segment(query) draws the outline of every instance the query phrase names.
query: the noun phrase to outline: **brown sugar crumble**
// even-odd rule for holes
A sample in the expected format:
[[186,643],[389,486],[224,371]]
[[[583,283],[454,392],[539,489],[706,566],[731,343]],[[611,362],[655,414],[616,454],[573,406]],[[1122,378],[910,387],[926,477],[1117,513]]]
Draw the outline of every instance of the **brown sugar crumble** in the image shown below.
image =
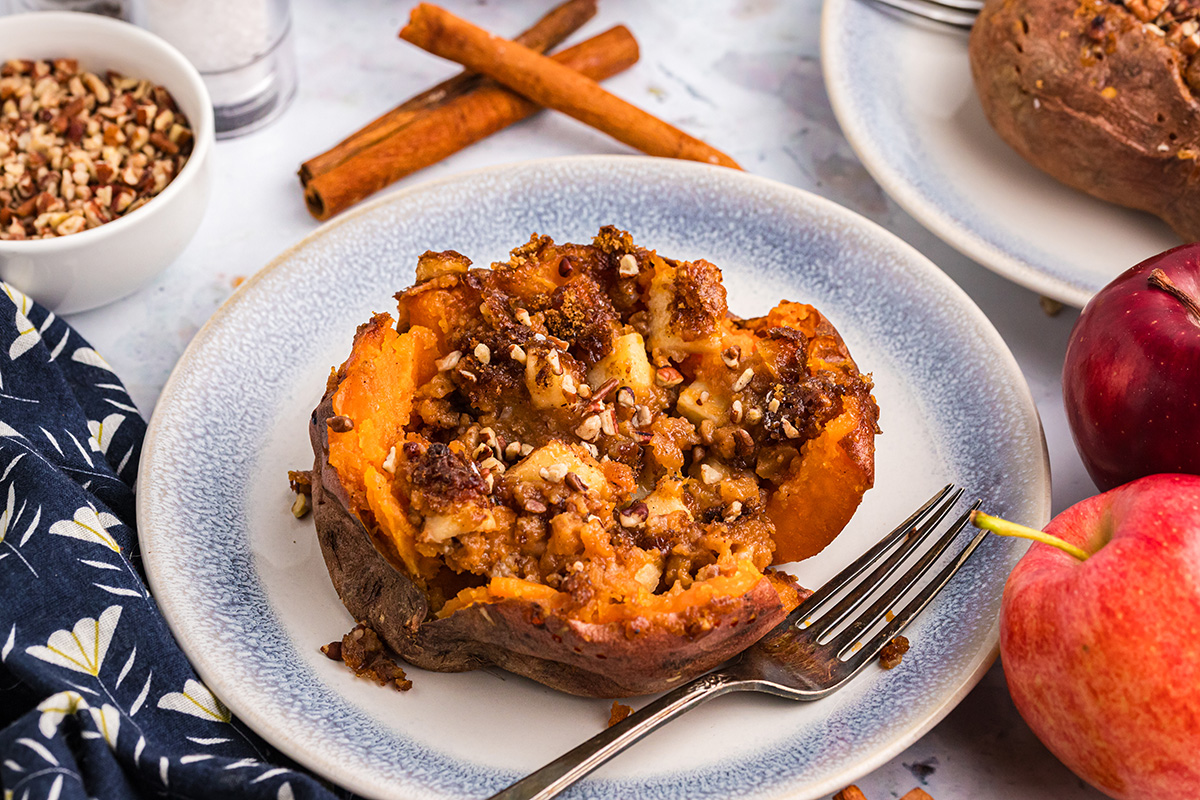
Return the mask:
[[311,496],[312,490],[312,479],[311,472],[307,470],[288,470],[289,487],[293,493]]
[[0,65],[0,240],[53,238],[94,228],[136,210],[158,194],[178,175],[193,149],[193,130],[165,87],[110,71],[102,75],[82,70],[75,59],[9,60]]
[[332,660],[340,660],[359,677],[370,679],[380,685],[390,685],[398,691],[406,691],[412,688],[412,683],[373,629],[360,623],[340,640],[320,647],[322,653]]
[[611,707],[609,720],[606,727],[612,727],[626,718],[633,713],[633,708],[614,700]]
[[288,475],[290,488],[294,495],[292,510],[293,515],[298,519],[305,517],[311,510],[311,496],[312,492],[311,475],[310,471],[301,471],[289,470]]
[[900,664],[904,655],[910,649],[910,644],[907,638],[903,636],[897,636],[890,641],[880,652],[879,660],[881,668],[891,670]]

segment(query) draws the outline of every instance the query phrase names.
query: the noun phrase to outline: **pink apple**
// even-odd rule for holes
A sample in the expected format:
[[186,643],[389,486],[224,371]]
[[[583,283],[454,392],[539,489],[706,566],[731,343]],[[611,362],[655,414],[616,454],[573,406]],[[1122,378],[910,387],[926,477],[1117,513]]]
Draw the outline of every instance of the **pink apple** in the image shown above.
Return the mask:
[[1071,333],[1063,369],[1063,395],[1068,421],[1082,460],[1098,488],[1106,490],[1146,475],[1164,472],[1200,473],[1200,242],[1176,247],[1140,263],[1109,283],[1087,304]]
[[[1162,474],[1147,477],[1076,504],[1053,519],[1045,531],[1091,554],[1084,560],[1047,544],[1035,543],[1011,573],[1004,590],[1000,623],[1002,663],[1016,708],[1042,742],[1074,772],[1100,790],[1118,800],[1197,800],[1200,796],[1200,475]],[[980,527],[1007,523],[988,517]]]

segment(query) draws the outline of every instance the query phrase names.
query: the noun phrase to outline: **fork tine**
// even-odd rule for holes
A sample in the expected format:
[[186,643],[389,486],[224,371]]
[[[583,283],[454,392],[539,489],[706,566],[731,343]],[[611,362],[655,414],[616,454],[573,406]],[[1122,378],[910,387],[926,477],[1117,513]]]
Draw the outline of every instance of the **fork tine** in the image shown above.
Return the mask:
[[961,4],[928,0],[870,0],[875,4],[889,11],[957,28],[969,30],[973,27],[979,9],[975,4],[965,2]]
[[818,609],[830,595],[834,594],[864,571],[901,536],[904,535],[924,517],[934,505],[946,497],[955,488],[953,484],[949,483],[871,548],[827,582],[790,613],[796,621],[800,621]]
[[[842,621],[865,600],[865,594],[853,592],[845,596],[831,609],[825,610],[826,603],[838,592],[871,568],[875,568],[870,576],[858,584],[872,587],[881,585],[898,567],[907,556],[949,512],[964,491],[948,485],[917,512],[889,534],[870,550],[827,583],[793,612],[811,637],[819,640],[822,634]],[[897,541],[907,539],[904,545],[892,551]],[[814,615],[822,612],[821,617],[813,619]]]
[[[846,678],[851,677],[877,656],[884,646],[907,626],[929,603],[976,551],[986,537],[987,531],[981,531],[960,552],[954,559],[944,567],[930,583],[926,586],[868,642],[850,658],[843,662],[843,668],[846,672]],[[961,517],[952,528],[953,533],[958,533],[966,524],[969,518],[969,512]]]
[[[902,577],[893,584],[865,611],[860,614],[828,644],[840,656],[846,648],[855,642],[862,633],[881,619],[902,596],[920,581],[938,559],[949,549],[968,520],[970,510],[942,535],[935,545],[929,548],[910,568]],[[977,509],[982,502],[977,500],[969,510]],[[872,583],[873,587],[882,583]],[[915,549],[915,544],[909,551]]]

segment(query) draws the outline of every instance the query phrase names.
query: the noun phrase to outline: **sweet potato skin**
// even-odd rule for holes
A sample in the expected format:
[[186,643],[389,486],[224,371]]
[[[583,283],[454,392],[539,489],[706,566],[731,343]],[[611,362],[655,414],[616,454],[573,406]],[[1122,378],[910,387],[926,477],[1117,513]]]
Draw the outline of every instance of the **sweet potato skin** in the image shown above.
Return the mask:
[[752,644],[782,620],[786,614],[776,590],[765,577],[748,594],[722,602],[718,624],[694,637],[680,636],[655,625],[636,633],[621,624],[588,624],[547,613],[536,602],[515,599],[471,605],[441,619],[430,619],[425,593],[377,552],[365,527],[349,508],[349,496],[328,459],[328,419],[333,416],[331,390],[314,412],[309,427],[315,458],[312,487],[313,515],[321,549],[335,588],[352,617],[371,626],[405,661],[420,667],[443,672],[466,671],[493,665],[567,693],[606,698],[626,697],[663,691],[719,665]]
[[1200,240],[1200,177],[1195,159],[1200,152],[1200,107],[1187,80],[1191,59],[1122,5],[1102,0],[989,0],[972,30],[969,47],[972,76],[987,119],[1003,139],[1027,161],[1062,182],[1100,199],[1160,216],[1186,241]]

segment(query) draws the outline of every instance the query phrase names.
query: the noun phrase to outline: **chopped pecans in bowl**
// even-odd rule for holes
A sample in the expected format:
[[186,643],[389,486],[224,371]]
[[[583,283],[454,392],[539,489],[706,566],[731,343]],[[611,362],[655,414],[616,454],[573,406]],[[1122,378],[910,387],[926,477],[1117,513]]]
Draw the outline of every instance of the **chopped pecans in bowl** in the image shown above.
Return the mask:
[[0,240],[53,238],[97,227],[135,210],[160,193],[181,170],[192,149],[193,131],[167,90],[144,79],[128,78],[110,71],[103,76],[81,70],[73,58],[48,61],[8,60],[0,71]]

